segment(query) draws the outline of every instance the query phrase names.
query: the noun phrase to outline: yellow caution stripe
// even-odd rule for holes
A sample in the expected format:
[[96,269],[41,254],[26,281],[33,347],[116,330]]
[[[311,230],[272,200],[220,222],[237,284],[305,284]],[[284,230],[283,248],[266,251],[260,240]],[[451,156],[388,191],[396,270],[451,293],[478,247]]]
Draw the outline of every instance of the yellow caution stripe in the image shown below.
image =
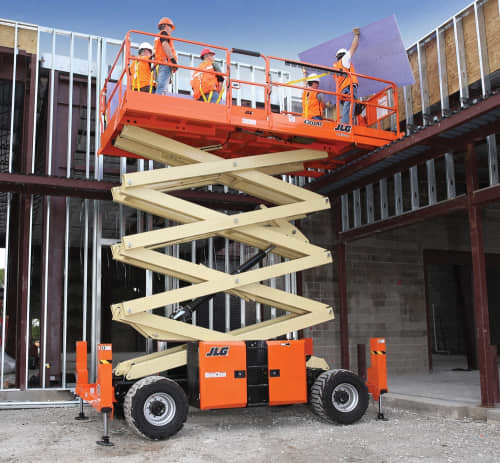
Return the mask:
[[371,351],[371,354],[378,355],[386,355],[386,351],[376,350],[378,351]]
[[103,364],[109,364],[111,363],[107,360],[100,360],[100,363]]

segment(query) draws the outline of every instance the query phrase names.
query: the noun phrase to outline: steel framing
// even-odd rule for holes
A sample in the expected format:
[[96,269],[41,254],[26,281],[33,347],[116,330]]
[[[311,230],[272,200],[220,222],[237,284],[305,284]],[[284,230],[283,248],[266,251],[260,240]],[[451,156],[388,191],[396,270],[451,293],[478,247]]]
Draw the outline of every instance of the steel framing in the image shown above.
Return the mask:
[[[314,191],[329,193],[333,201],[340,201],[342,213],[338,216],[338,251],[340,256],[345,255],[344,245],[351,241],[439,216],[459,211],[467,213],[470,229],[474,275],[474,312],[482,332],[478,334],[477,347],[480,360],[481,396],[483,405],[491,406],[500,399],[494,385],[498,384],[498,372],[489,343],[488,310],[482,227],[479,209],[486,204],[500,200],[497,145],[495,133],[500,131],[500,94],[491,94],[491,84],[486,41],[483,0],[472,3],[410,47],[408,53],[417,53],[420,80],[419,84],[423,126],[431,126],[415,133],[411,97],[411,87],[403,88],[403,99],[406,111],[407,138],[353,162],[310,185]],[[465,44],[462,20],[468,14],[474,14],[477,48],[479,60],[482,101],[471,102],[465,59]],[[440,96],[440,115],[447,118],[436,124],[431,118],[423,44],[435,37],[436,41]],[[454,35],[461,111],[451,115],[444,45],[444,31],[452,26]],[[486,139],[489,187],[480,189],[477,180],[476,154],[473,144]],[[465,164],[468,193],[457,196],[455,152],[463,150],[464,146],[468,147]],[[436,171],[436,159],[443,157],[446,180],[445,199],[438,198]],[[407,211],[401,207],[402,191],[401,175],[409,168],[410,188],[406,193],[410,195],[410,207]],[[377,220],[373,222],[370,198],[375,184],[379,190],[380,204],[376,212]],[[387,182],[390,175],[393,179],[394,189],[392,201],[394,211],[388,211],[388,195]],[[364,188],[366,195],[366,215],[360,212],[359,190]],[[424,183],[427,188],[427,204],[420,200],[419,187]],[[345,294],[347,282],[345,278],[339,278],[339,293]],[[349,342],[344,335],[341,339],[341,350],[348,353]],[[425,164],[425,179],[419,178],[417,164]],[[338,271],[343,273],[345,264],[338,259]],[[341,299],[341,315],[348,312]],[[343,364],[349,364],[349,358],[342,357]],[[367,217],[361,224],[357,216]],[[352,211],[354,223],[348,221]]]
[[[72,386],[66,383],[66,377],[71,359],[68,355],[68,310],[70,283],[69,251],[71,238],[72,197],[82,199],[83,216],[79,225],[83,230],[83,264],[82,281],[83,291],[81,303],[82,331],[81,338],[86,340],[89,332],[91,345],[95,346],[100,340],[100,288],[103,211],[102,201],[111,199],[110,191],[116,184],[103,180],[110,163],[95,155],[99,146],[99,116],[94,109],[99,106],[99,95],[111,57],[115,55],[121,42],[115,39],[0,19],[0,25],[11,28],[14,35],[12,82],[11,133],[13,132],[14,104],[19,73],[16,68],[19,52],[31,59],[33,72],[31,92],[34,118],[28,129],[32,138],[28,170],[20,172],[12,170],[12,135],[10,143],[8,172],[0,172],[0,191],[8,193],[7,222],[11,214],[11,198],[14,193],[28,198],[29,210],[27,227],[27,272],[21,322],[25,322],[25,331],[18,339],[24,339],[23,363],[27,365],[29,360],[28,344],[31,332],[32,300],[36,296],[32,290],[32,279],[40,277],[31,274],[34,222],[34,203],[36,194],[46,197],[44,212],[44,226],[45,230],[42,285],[42,318],[46,318],[51,304],[50,287],[48,277],[51,266],[50,242],[54,239],[51,226],[62,225],[63,247],[63,262],[61,340],[61,389],[68,389]],[[224,194],[216,192],[187,191],[172,192],[175,197],[195,201],[213,209],[219,206],[232,211],[245,211],[267,202],[234,191]],[[39,59],[44,56],[43,72],[48,71],[48,127],[47,168],[44,175],[35,175],[35,166],[41,159],[36,147],[36,139],[40,132],[40,124],[36,116],[40,109],[38,94],[40,85]],[[69,109],[66,125],[57,127],[67,132],[64,173],[54,170],[55,132],[56,128],[55,119],[58,109],[56,99],[59,95],[56,82],[61,71],[68,76],[68,89],[66,97]],[[86,96],[84,105],[85,111],[83,126],[86,133],[84,144],[84,175],[75,179],[73,164],[75,120],[71,115],[71,108],[75,108],[74,84],[77,80],[85,86]],[[1,345],[0,354],[0,407],[4,392],[42,389],[61,390],[50,386],[45,367],[41,369],[41,387],[28,386],[30,373],[26,367],[16,377],[16,388],[4,388],[4,366],[5,346]],[[18,49],[18,31],[32,31],[36,37],[36,52],[30,55]],[[60,224],[54,222],[54,199],[58,197],[64,197],[63,220]],[[42,365],[46,363],[46,341],[51,329],[42,322]],[[0,316],[5,319],[7,311],[9,277],[6,266],[4,300]],[[291,110],[291,95],[280,90],[279,106]],[[264,68],[236,61],[233,66],[251,71],[253,75]],[[125,231],[126,217],[121,207],[119,213],[119,238]],[[166,287],[178,288],[178,279],[171,277],[165,277]],[[229,332],[230,300],[225,297],[226,327]],[[92,350],[90,374],[95,375],[96,352]],[[283,81],[290,78],[289,73],[277,69],[277,78]],[[123,157],[119,162],[122,175],[127,173],[127,163]],[[179,51],[179,56],[195,61],[196,55]],[[150,294],[152,278],[149,272],[146,288]],[[174,90],[180,90],[179,82],[174,78]],[[2,339],[5,339],[5,324],[2,324]],[[151,225],[151,216],[146,216],[146,224]],[[179,253],[179,246],[174,244],[174,254]],[[236,97],[241,100],[241,92],[235,91]],[[277,279],[273,277],[270,284],[275,285]],[[191,257],[196,260],[196,247]],[[254,98],[250,103],[255,107],[257,102]],[[242,245],[243,252],[247,252],[247,245]],[[10,227],[7,223],[7,234]]]

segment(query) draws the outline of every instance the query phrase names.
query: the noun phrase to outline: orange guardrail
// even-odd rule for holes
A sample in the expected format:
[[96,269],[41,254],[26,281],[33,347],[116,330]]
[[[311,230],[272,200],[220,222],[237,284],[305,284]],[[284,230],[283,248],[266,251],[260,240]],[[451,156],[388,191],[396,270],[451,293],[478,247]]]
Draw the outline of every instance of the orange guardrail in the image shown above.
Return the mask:
[[[308,92],[314,92],[334,96],[338,101],[351,101],[351,109],[357,103],[366,107],[366,116],[358,124],[384,131],[383,121],[392,116],[396,118],[396,128],[392,131],[400,138],[398,99],[396,84],[386,80],[357,73],[345,72],[338,71],[332,67],[320,66],[310,63],[263,55],[257,52],[246,52],[245,50],[231,49],[214,45],[170,36],[169,40],[178,43],[206,47],[223,52],[224,56],[225,68],[224,72],[217,72],[213,70],[201,70],[193,66],[189,66],[178,63],[171,63],[167,65],[177,70],[196,71],[223,77],[224,85],[220,91],[226,93],[226,100],[219,102],[227,107],[227,123],[231,123],[231,108],[236,105],[233,101],[233,88],[246,85],[262,89],[263,93],[264,112],[269,122],[271,113],[277,113],[271,104],[271,97],[273,89],[279,87],[303,91],[306,87]],[[285,65],[297,66],[316,69],[332,74],[339,73],[355,76],[359,79],[365,79],[379,82],[385,88],[365,99],[354,99],[352,88],[350,94],[345,94],[282,82],[272,81],[271,62],[279,62]],[[148,38],[160,38],[159,34],[132,30],[127,33],[115,60],[112,64],[100,95],[101,132],[105,131],[105,126],[113,114],[112,105],[115,110],[121,108],[127,91],[134,91],[132,84],[131,66],[132,62],[147,61],[152,66],[166,64],[156,59],[134,56],[131,52],[132,47],[131,36],[139,35]],[[264,78],[262,82],[247,81],[232,75],[231,63],[234,54],[245,54],[264,60]],[[123,68],[119,76],[113,76],[119,63],[123,63]],[[336,104],[337,121],[340,120],[340,105]],[[108,96],[108,88],[112,83],[114,87]],[[354,122],[351,110],[350,115],[350,126]],[[281,114],[293,114],[288,111],[280,110]],[[389,104],[390,98],[395,103]],[[270,122],[268,127],[272,129]]]

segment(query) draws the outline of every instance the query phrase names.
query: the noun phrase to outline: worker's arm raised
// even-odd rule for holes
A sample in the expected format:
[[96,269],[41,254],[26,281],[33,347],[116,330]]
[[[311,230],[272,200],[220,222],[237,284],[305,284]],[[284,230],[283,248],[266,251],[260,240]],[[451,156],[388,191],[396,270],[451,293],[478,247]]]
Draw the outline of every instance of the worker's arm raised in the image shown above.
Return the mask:
[[[174,61],[175,61],[175,56],[170,45],[170,39],[166,38],[160,38],[163,49],[165,52],[169,60]],[[167,36],[168,38],[168,34],[165,30],[160,33],[163,36]]]
[[360,29],[358,28],[354,28],[353,30],[354,36],[349,52],[351,56],[351,58],[356,50],[357,50],[359,43]]

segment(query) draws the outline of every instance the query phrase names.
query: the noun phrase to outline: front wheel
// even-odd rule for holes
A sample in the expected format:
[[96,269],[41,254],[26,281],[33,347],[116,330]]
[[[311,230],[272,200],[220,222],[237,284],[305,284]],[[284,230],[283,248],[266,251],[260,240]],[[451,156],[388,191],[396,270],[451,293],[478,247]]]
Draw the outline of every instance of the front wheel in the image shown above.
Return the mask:
[[311,388],[311,397],[310,401],[313,411],[319,416],[329,422],[336,422],[342,424],[351,424],[359,420],[365,413],[368,406],[369,397],[367,387],[360,377],[349,371],[345,370],[329,370],[319,375]]
[[185,394],[181,387],[173,380],[159,376],[148,376],[136,382],[126,394],[123,406],[125,418],[130,427],[140,435],[152,440],[164,439],[173,435],[181,429],[187,417],[188,407],[188,402]]

